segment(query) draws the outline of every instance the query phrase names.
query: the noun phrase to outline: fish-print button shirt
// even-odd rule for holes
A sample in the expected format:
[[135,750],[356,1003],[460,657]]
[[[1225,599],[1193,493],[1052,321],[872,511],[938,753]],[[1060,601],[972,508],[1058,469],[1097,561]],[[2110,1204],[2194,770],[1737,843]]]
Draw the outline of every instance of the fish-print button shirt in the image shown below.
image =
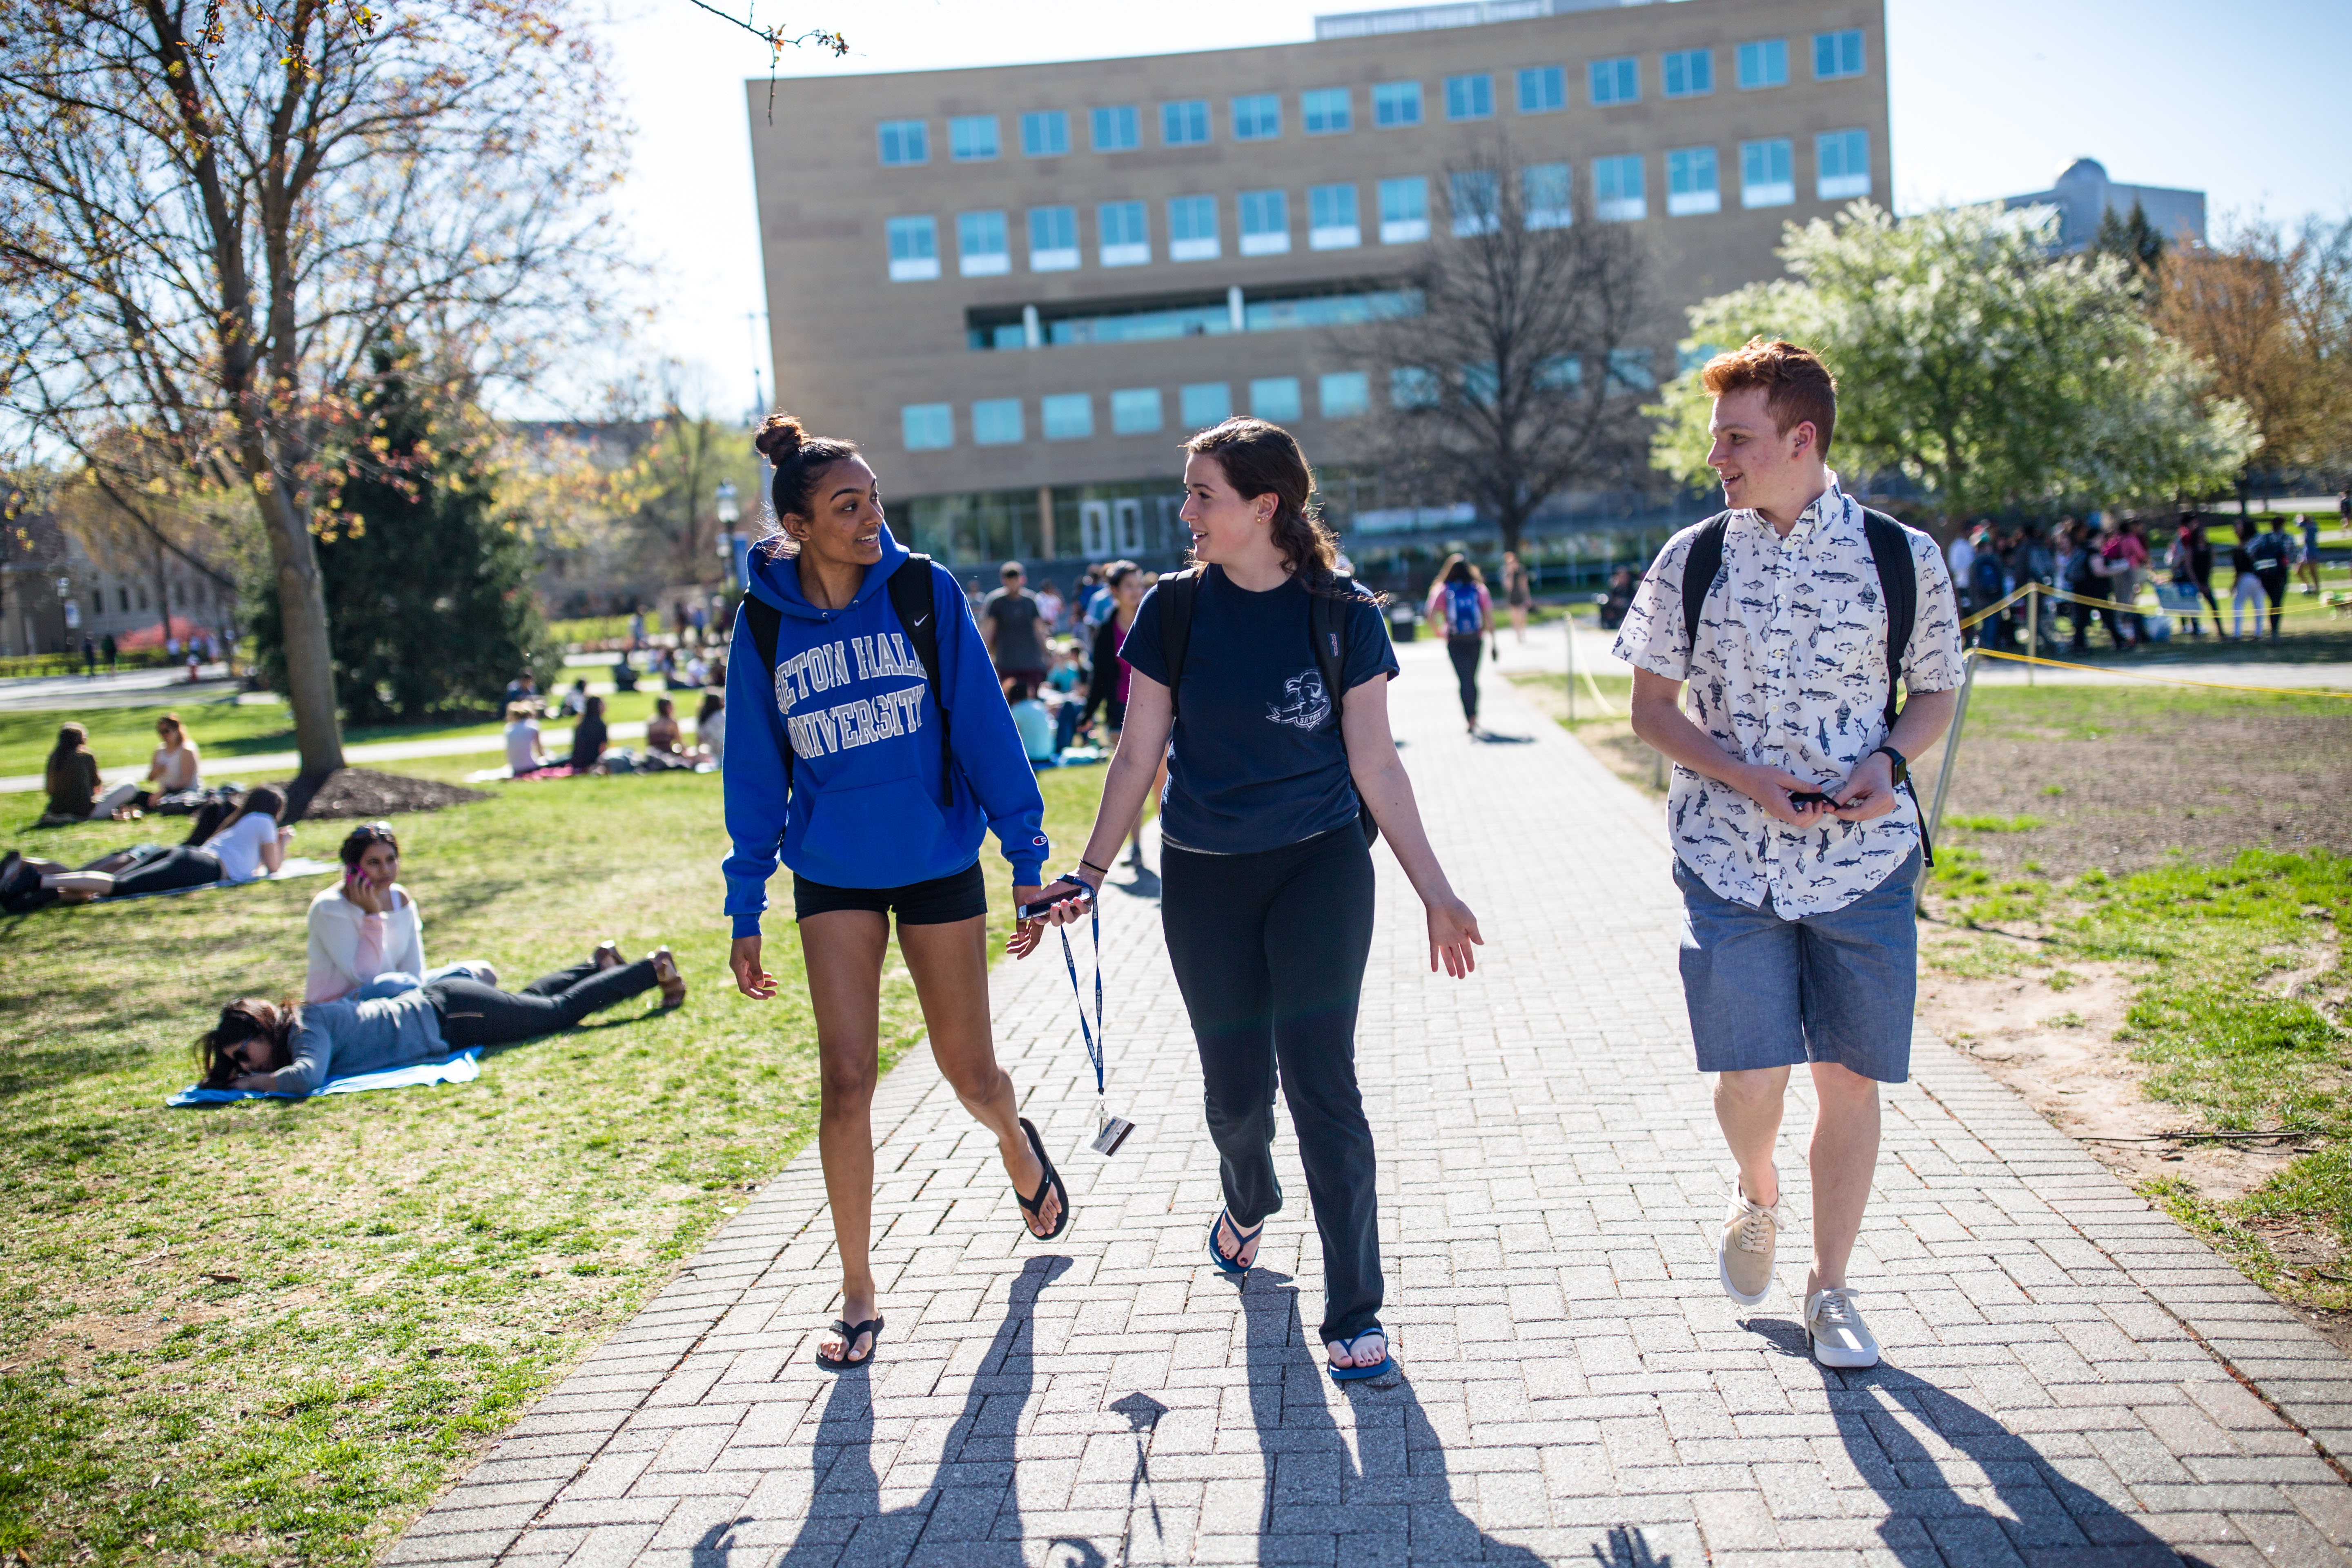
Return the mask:
[[[1780,769],[1820,788],[1834,790],[1885,742],[1888,623],[1860,504],[1844,494],[1832,473],[1829,489],[1803,511],[1785,539],[1752,510],[1728,511],[1722,565],[1705,598],[1696,648],[1686,639],[1682,592],[1684,565],[1701,524],[1670,539],[1634,596],[1613,651],[1636,667],[1688,685],[1690,717],[1729,756]],[[1780,823],[1739,790],[1676,766],[1667,801],[1676,855],[1712,891],[1727,900],[1793,919],[1835,910],[1878,886],[1906,859],[1920,837],[1916,802],[1900,789],[1892,813],[1861,824],[1827,817],[1802,830]],[[1959,683],[1962,654],[1954,591],[1939,552],[1927,534],[1906,528],[1917,584],[1914,627],[1900,665],[1909,692],[1948,690]]]

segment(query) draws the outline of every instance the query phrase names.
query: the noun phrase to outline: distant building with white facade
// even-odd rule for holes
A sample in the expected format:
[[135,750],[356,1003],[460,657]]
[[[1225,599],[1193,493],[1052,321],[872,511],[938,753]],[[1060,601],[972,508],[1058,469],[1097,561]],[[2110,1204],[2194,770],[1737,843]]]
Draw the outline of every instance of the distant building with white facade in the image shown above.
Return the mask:
[[2068,252],[2083,250],[2092,242],[2105,212],[2126,219],[2136,204],[2142,209],[2151,227],[2170,245],[2186,241],[2202,245],[2206,236],[2206,195],[2200,191],[2120,184],[2111,180],[2104,165],[2091,158],[2078,158],[2059,174],[2051,190],[2004,198],[2003,205],[2010,209],[2039,205],[2055,207],[2060,215],[2059,248]]

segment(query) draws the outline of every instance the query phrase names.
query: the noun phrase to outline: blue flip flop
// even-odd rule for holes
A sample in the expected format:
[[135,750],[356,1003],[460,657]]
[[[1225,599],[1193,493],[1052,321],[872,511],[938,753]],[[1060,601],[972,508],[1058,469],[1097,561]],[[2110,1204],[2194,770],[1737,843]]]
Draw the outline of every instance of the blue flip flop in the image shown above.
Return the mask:
[[1251,1266],[1230,1259],[1220,1251],[1217,1243],[1219,1228],[1229,1226],[1238,1239],[1236,1252],[1262,1233],[1264,1221],[1245,1233],[1238,1224],[1231,1221],[1230,1211],[1222,1209],[1218,1220],[1213,1223],[1208,1233],[1207,1245],[1210,1259],[1220,1272],[1230,1278],[1245,1279]]
[[[1376,1365],[1342,1367],[1327,1363],[1328,1373],[1335,1383],[1361,1380],[1381,1376],[1394,1370],[1393,1355],[1384,1355],[1383,1361]],[[1351,1336],[1336,1339],[1327,1343],[1336,1343],[1352,1356],[1354,1344],[1360,1340],[1376,1333],[1386,1339],[1385,1330],[1376,1326]]]

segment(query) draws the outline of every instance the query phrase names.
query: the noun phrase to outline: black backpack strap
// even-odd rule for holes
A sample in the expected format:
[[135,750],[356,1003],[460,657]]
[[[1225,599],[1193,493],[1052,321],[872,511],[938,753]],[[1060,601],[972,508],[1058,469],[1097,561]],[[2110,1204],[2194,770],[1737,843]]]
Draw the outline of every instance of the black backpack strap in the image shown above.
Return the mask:
[[[772,689],[782,612],[755,595],[746,594],[739,610],[740,624],[750,635],[762,668]],[[782,752],[786,799],[790,797],[793,773],[794,752],[787,725]]]
[[940,721],[943,786],[948,805],[954,799],[950,712],[940,675],[940,636],[931,556],[913,552],[887,579],[887,591],[892,607],[924,671]]
[[[1344,749],[1344,681],[1350,635],[1350,607],[1360,595],[1355,579],[1345,574],[1334,574],[1328,591],[1309,594],[1309,627],[1315,658]],[[1368,846],[1378,837],[1378,823],[1360,797],[1359,824]]]
[[1167,670],[1171,721],[1175,715],[1193,614],[1203,568],[1196,567],[1161,578],[1153,590],[1160,599],[1160,640],[1163,664]]
[[[1902,661],[1916,625],[1917,603],[1916,568],[1905,528],[1893,517],[1864,508],[1864,516],[1865,532],[1885,605],[1888,630],[1886,654],[1888,684],[1883,713],[1890,735],[1900,710],[1897,697]],[[1926,811],[1919,802],[1916,784],[1906,775],[1904,787],[1911,794],[1919,823],[1923,860],[1931,868],[1934,864]]]
[[1729,514],[1719,514],[1701,524],[1692,542],[1684,565],[1681,597],[1687,655],[1695,655],[1705,600],[1722,565]]

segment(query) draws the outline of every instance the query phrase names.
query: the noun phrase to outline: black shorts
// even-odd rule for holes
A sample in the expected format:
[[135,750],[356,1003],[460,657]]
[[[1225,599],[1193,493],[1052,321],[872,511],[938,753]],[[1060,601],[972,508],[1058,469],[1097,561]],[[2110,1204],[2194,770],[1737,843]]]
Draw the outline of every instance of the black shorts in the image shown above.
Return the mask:
[[954,923],[987,913],[985,884],[978,859],[963,870],[933,879],[891,888],[841,888],[817,882],[794,873],[793,890],[796,921],[804,921],[814,915],[843,910],[869,910],[887,917],[895,909],[900,926]]

